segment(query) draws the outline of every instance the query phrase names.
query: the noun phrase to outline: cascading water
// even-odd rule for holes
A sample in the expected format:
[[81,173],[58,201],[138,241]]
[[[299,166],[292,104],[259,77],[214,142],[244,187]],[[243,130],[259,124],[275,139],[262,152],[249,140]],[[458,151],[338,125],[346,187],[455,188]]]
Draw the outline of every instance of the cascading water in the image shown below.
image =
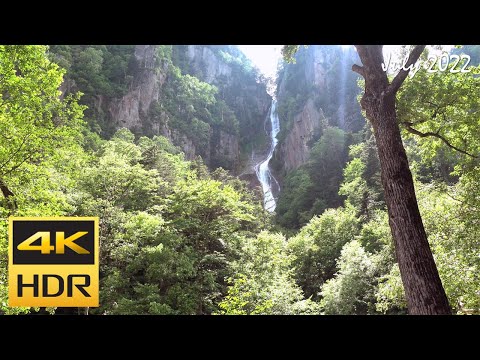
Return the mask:
[[271,145],[267,158],[262,162],[256,165],[255,166],[255,171],[258,179],[261,183],[264,195],[264,206],[267,211],[271,212],[275,211],[276,203],[272,190],[272,185],[275,183],[279,191],[279,185],[269,168],[269,164],[278,141],[276,137],[280,130],[278,115],[276,111],[276,100],[273,100],[272,103],[269,116],[271,125],[271,133],[270,131]]

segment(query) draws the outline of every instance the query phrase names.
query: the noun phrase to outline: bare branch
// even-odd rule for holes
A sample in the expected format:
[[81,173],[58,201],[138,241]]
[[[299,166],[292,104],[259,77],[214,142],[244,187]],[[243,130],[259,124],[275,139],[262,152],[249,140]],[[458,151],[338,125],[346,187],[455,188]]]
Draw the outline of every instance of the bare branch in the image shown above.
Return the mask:
[[361,75],[361,76],[365,78],[365,74],[364,69],[363,67],[356,64],[353,64],[352,66],[352,70],[357,73]]
[[404,66],[395,77],[389,86],[387,90],[387,94],[394,95],[398,90],[406,78],[410,70],[410,66],[416,63],[416,62],[427,45],[417,45],[411,52],[407,61]]
[[435,137],[441,140],[449,147],[459,152],[469,156],[473,158],[478,158],[478,156],[473,155],[468,152],[457,147],[453,145],[446,139],[441,135],[437,132],[436,133],[432,132],[427,132],[423,133],[412,127],[413,124],[408,122],[404,122],[401,124],[405,125],[407,131],[408,131],[413,134],[417,135],[421,137]]

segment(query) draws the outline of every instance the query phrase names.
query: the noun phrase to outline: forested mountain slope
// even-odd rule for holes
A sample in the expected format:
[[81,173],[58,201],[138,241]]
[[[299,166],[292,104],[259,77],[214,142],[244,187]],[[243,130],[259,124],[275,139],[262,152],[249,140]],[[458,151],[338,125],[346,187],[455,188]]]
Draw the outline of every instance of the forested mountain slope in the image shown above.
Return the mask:
[[[268,147],[265,125],[271,102],[264,80],[235,46],[106,46],[92,45],[30,46],[0,45],[0,314],[42,313],[135,314],[407,314],[405,295],[394,251],[383,190],[377,149],[370,125],[364,120],[357,99],[363,86],[350,66],[359,60],[354,50],[335,46],[314,46],[299,49],[296,64],[283,64],[279,71],[277,95],[280,124],[279,144],[271,164],[282,185],[275,214],[263,210],[261,196],[236,175],[254,174],[252,166]],[[407,78],[397,97],[398,119],[414,179],[420,210],[434,258],[452,310],[460,314],[480,312],[480,219],[480,140],[478,67],[467,73],[419,71],[413,78]],[[7,225],[9,216],[98,216],[100,220],[100,307],[87,309],[65,308],[8,308],[7,259]]]
[[156,45],[134,45],[78,46],[59,45],[50,47],[51,59],[67,69],[66,82],[61,86],[65,93],[80,91],[84,93],[81,103],[88,105],[85,115],[91,129],[107,139],[118,129],[125,126],[138,136],[163,135],[179,146],[190,161],[199,154],[210,168],[222,167],[234,171],[244,170],[245,163],[255,146],[260,148],[265,141],[263,126],[271,101],[259,73],[239,50],[231,46],[206,46],[200,45],[178,46]]

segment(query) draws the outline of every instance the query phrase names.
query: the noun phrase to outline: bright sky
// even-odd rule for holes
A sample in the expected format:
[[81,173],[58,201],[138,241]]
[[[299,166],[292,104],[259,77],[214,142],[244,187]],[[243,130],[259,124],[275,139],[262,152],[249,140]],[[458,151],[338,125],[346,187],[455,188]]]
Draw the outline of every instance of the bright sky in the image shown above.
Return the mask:
[[[277,69],[278,62],[281,57],[281,49],[283,45],[237,45],[244,53],[261,72],[265,75],[269,77],[275,77]],[[398,45],[384,45],[384,56],[391,52],[393,52],[401,46]],[[340,45],[344,48],[348,48],[352,45]]]
[[281,56],[281,49],[283,45],[237,45],[244,53],[261,72],[265,75],[269,77],[275,77],[276,72],[277,68],[277,63]]

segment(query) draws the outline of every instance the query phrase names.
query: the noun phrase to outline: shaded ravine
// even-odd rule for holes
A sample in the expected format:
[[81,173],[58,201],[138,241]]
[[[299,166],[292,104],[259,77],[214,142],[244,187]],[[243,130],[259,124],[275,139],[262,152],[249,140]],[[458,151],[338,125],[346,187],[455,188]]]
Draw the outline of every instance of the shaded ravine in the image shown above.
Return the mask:
[[275,210],[276,204],[275,198],[272,191],[272,184],[276,185],[279,192],[280,187],[277,181],[270,171],[269,164],[278,141],[276,137],[280,130],[278,115],[276,111],[276,100],[272,100],[272,103],[269,115],[271,126],[270,136],[271,140],[271,146],[267,158],[263,161],[254,166],[257,177],[261,184],[264,195],[264,207],[267,211],[272,212]]

